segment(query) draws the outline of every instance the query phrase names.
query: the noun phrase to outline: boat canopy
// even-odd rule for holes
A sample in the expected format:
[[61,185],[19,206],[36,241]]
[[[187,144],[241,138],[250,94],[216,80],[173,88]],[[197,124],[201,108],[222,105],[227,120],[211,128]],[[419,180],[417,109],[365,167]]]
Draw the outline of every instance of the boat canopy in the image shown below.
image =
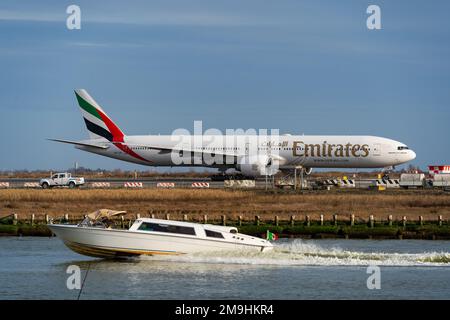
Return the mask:
[[109,219],[114,216],[118,215],[122,215],[126,214],[126,211],[118,211],[107,209],[100,209],[88,214],[89,215],[85,216],[91,220],[96,221],[105,219]]

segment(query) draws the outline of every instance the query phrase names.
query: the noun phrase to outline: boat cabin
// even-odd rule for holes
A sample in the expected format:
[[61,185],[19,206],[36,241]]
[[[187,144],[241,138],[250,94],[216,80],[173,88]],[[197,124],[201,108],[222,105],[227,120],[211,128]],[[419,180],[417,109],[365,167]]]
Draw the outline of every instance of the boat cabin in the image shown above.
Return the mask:
[[199,238],[219,240],[221,239],[226,240],[262,240],[266,242],[262,239],[240,234],[239,235],[237,228],[235,227],[220,226],[208,224],[202,224],[178,221],[146,218],[142,218],[136,220],[129,230],[129,231],[142,232],[155,232],[159,234],[170,234],[178,236],[186,236],[190,237],[194,236]]

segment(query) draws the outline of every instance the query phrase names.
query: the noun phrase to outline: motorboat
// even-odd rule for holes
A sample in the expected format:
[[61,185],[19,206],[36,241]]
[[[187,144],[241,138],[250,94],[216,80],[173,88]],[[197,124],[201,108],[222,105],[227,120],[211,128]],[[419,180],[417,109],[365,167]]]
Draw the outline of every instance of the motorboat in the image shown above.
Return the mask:
[[270,242],[264,239],[239,233],[236,227],[231,227],[180,221],[145,218],[136,219],[129,229],[123,229],[113,228],[112,217],[120,215],[125,215],[126,211],[116,211],[105,209],[101,209],[87,215],[81,223],[74,225],[61,223],[57,224],[48,224],[49,229],[64,242],[66,246],[77,253],[89,256],[104,258],[111,258],[130,257],[142,255],[175,255],[228,250],[256,250],[261,252],[270,250],[274,247]]

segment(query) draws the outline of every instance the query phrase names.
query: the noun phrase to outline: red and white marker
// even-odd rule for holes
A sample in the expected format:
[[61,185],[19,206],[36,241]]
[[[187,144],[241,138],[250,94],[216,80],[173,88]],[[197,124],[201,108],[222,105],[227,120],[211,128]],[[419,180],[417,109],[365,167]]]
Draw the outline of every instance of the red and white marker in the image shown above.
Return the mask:
[[143,188],[143,183],[141,182],[125,182],[124,185],[125,188]]
[[158,182],[157,184],[157,188],[173,188],[175,187],[175,183],[173,182]]
[[191,185],[191,187],[196,188],[208,188],[210,187],[209,182],[193,182]]

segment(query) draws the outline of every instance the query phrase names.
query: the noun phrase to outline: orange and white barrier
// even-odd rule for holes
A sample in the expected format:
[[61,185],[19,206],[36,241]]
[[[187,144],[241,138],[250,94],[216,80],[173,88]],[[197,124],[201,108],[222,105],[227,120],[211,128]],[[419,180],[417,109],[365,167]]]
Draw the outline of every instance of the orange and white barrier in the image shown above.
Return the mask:
[[111,186],[109,182],[93,182],[92,184],[91,182],[91,187],[94,188],[109,188]]
[[40,187],[39,183],[37,182],[25,182],[23,186],[26,188],[36,188]]
[[141,182],[125,182],[124,185],[125,188],[143,188],[143,183]]
[[173,182],[158,182],[157,184],[157,188],[173,188],[175,187],[175,183]]
[[209,182],[193,182],[191,185],[191,187],[196,188],[208,188],[210,187]]
[[0,182],[0,188],[9,188],[9,182]]

